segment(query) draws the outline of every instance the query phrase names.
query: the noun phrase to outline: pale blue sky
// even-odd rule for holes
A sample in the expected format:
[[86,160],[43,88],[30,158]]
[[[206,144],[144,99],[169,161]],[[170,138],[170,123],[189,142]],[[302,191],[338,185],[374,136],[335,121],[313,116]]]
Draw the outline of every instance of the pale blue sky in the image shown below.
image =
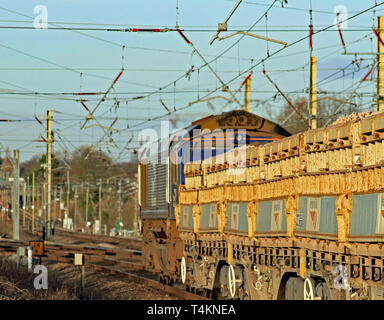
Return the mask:
[[[42,120],[47,109],[55,110],[53,127],[57,132],[57,140],[63,143],[53,147],[58,150],[66,149],[70,152],[78,145],[96,143],[104,134],[97,126],[80,131],[81,123],[87,113],[75,96],[61,93],[75,93],[81,91],[104,92],[122,67],[122,45],[126,46],[124,53],[124,72],[109,96],[119,101],[119,108],[111,108],[113,101],[109,100],[102,103],[96,114],[107,127],[117,115],[119,119],[113,128],[124,130],[114,135],[119,147],[123,146],[133,133],[126,127],[137,124],[139,119],[147,119],[166,113],[159,98],[172,110],[185,107],[192,101],[217,88],[218,82],[206,68],[193,72],[190,79],[184,77],[174,85],[169,86],[162,94],[156,93],[144,99],[125,102],[136,96],[146,95],[184,75],[192,65],[199,67],[203,63],[177,32],[151,33],[130,33],[99,31],[81,31],[84,35],[69,30],[23,30],[2,28],[0,32],[0,119],[22,119],[28,121],[9,123],[0,122],[0,142],[11,149],[20,148],[21,160],[26,160],[36,153],[44,151],[45,144],[31,142],[45,132],[33,118],[35,114]],[[68,27],[110,28],[143,26],[174,27],[176,23],[176,0],[104,1],[57,0],[53,1],[18,0],[14,1],[0,1],[0,26],[33,26],[34,8],[38,5],[46,5],[48,12],[48,21]],[[310,0],[289,0],[285,8],[281,8],[280,1],[268,13],[267,22],[263,14],[273,0],[251,0],[242,2],[227,26],[237,30],[247,30],[261,17],[254,33],[268,37],[291,43],[308,34]],[[208,45],[218,22],[223,21],[236,2],[229,0],[179,0],[178,21],[180,28],[190,30],[184,32],[208,61],[220,54],[239,39],[240,35]],[[338,33],[333,29],[314,36],[314,54],[319,60],[319,89],[339,92],[358,82],[369,69],[353,72],[353,67],[326,80],[321,81],[350,63],[355,57],[342,55],[343,51]],[[266,69],[284,92],[303,92],[308,84],[308,39],[287,48],[265,62]],[[225,82],[229,81],[267,56],[267,48],[271,54],[283,46],[268,42],[246,36],[222,57],[211,64]],[[376,49],[376,38],[370,29],[374,22],[374,13],[370,11],[348,22],[349,30],[342,31],[349,52],[369,52]],[[334,7],[345,4],[349,16],[373,6],[375,1],[354,1],[312,0],[314,30],[331,25],[335,20]],[[262,74],[262,65],[254,69],[252,99],[266,100],[274,95],[274,89]],[[177,126],[182,126],[211,112],[205,103],[199,103],[179,112]],[[130,151],[120,154],[121,149],[109,146],[112,156],[120,155],[119,160],[129,160]],[[215,100],[213,104],[219,112],[234,109],[236,105],[229,105],[223,108],[225,101]],[[266,116],[264,105],[254,101],[252,107],[255,113]],[[235,91],[244,79],[245,73],[229,84],[230,89]],[[362,87],[361,92],[374,93],[374,82],[369,82]],[[86,104],[92,109],[100,97],[91,96]],[[27,92],[57,93],[57,96],[26,95]],[[153,121],[136,128],[159,127],[159,121]],[[361,109],[368,109],[373,96],[367,96]],[[271,103],[273,110],[277,110],[283,101],[279,99]],[[365,59],[361,65],[369,66],[372,56],[360,56]],[[3,94],[11,90],[23,91],[23,94]],[[377,8],[376,16],[383,13],[384,5]],[[242,103],[244,94],[240,93],[236,96]],[[219,91],[210,96],[221,95],[230,96]],[[138,146],[134,137],[130,147]],[[288,29],[300,30],[295,32],[283,31]],[[282,72],[272,72],[277,70],[289,70]],[[103,38],[98,40],[88,36]]]

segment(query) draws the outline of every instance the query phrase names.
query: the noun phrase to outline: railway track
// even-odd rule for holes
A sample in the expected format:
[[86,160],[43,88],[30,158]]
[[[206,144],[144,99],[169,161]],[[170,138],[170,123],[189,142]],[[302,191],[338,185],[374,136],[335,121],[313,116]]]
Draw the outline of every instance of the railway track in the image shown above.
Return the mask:
[[56,239],[60,237],[66,238],[71,237],[71,241],[75,239],[79,241],[87,242],[100,243],[106,243],[124,248],[129,248],[139,250],[141,250],[141,238],[130,238],[118,236],[111,236],[99,234],[82,233],[71,231],[61,228],[55,228],[55,234],[53,238]]
[[[114,236],[99,234],[84,233],[73,231],[55,226],[55,233],[52,238],[56,241],[60,242],[61,241],[70,242],[76,241],[77,244],[86,243],[106,243],[124,248],[129,248],[139,250],[141,250],[141,238]],[[25,214],[25,220],[24,229],[30,231],[32,222],[32,215],[29,211],[24,211],[20,216],[20,221]],[[40,225],[38,234],[42,233],[43,220],[35,215],[35,220],[39,222],[39,226]]]
[[[107,247],[76,244],[57,243],[50,241],[46,241],[44,245],[44,250],[45,254],[43,258],[50,262],[59,262],[73,265],[75,253],[82,253],[85,258],[85,266],[100,270],[106,271],[110,273],[123,275],[128,280],[145,285],[145,286],[159,290],[184,300],[209,300],[208,298],[186,291],[180,287],[167,285],[158,281],[156,275],[144,270],[141,260],[141,251],[139,250],[118,247],[114,248]],[[15,253],[19,247],[24,247],[29,245],[24,241],[17,241],[4,239],[0,239],[0,251],[11,253]]]

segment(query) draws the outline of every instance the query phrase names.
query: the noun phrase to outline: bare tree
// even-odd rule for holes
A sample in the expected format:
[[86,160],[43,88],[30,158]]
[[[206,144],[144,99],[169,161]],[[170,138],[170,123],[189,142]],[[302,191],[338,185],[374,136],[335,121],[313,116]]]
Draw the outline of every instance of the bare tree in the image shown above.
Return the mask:
[[[358,105],[351,101],[345,101],[341,98],[337,97],[324,97],[317,100],[317,127],[319,128],[324,126],[327,122],[331,123],[340,117],[354,112],[358,112]],[[271,112],[272,117],[275,122],[280,125],[292,134],[308,130],[308,126],[304,122],[293,110],[286,102],[278,112]],[[308,110],[307,97],[298,96],[290,100],[305,119],[309,119],[309,114]]]

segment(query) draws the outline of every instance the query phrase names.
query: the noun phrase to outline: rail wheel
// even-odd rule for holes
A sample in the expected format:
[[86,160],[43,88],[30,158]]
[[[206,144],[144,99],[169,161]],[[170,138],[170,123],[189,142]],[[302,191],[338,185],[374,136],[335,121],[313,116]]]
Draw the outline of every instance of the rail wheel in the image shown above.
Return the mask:
[[228,281],[230,293],[230,294],[233,299],[236,293],[236,281],[234,269],[232,265],[230,265],[228,269]]
[[228,272],[228,283],[231,297],[234,298],[236,294],[236,290],[237,284],[238,283],[243,281],[239,279],[236,279],[236,276],[234,268],[232,265],[229,265]]
[[183,284],[185,284],[186,278],[186,262],[184,257],[182,257],[181,262],[181,279]]
[[314,300],[314,293],[313,284],[313,280],[306,278],[304,282],[304,300]]

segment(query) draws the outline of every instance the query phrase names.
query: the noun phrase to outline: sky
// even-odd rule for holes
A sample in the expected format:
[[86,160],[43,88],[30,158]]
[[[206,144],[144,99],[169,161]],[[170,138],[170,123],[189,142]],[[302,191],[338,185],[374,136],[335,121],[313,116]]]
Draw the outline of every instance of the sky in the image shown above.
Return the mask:
[[[177,25],[232,92],[236,92],[236,98],[242,105],[244,93],[238,88],[252,69],[252,112],[270,119],[285,103],[262,73],[263,68],[288,97],[307,96],[308,80],[310,7],[315,34],[313,38],[313,54],[318,60],[318,88],[323,94],[336,95],[358,102],[362,110],[373,110],[375,93],[375,72],[355,91],[359,82],[372,66],[375,56],[360,53],[375,52],[377,39],[372,29],[376,22],[376,17],[384,13],[384,4],[362,13],[382,1],[289,0],[282,8],[281,0],[243,0],[228,22],[228,31],[220,33],[221,37],[240,30],[288,43],[288,46],[238,34],[209,44],[219,22],[223,22],[235,4],[236,0],[114,0],[110,1],[92,0],[30,0],[4,1],[0,3],[0,118],[14,122],[0,122],[0,152],[2,156],[5,148],[20,149],[20,159],[24,161],[45,151],[46,144],[35,140],[46,135],[45,129],[34,117],[45,123],[46,110],[53,110],[54,151],[71,153],[78,146],[90,144],[108,153],[115,161],[129,161],[133,156],[132,151],[139,148],[138,133],[145,128],[160,129],[161,121],[172,120],[171,128],[182,127],[206,115],[242,108],[236,103],[226,103],[231,94],[222,91],[220,82],[175,29]],[[97,121],[91,120],[81,129],[88,112],[81,103],[81,98],[88,109],[93,110],[123,67],[123,72],[95,113]],[[341,11],[348,21],[341,27],[347,53],[359,53],[359,55],[345,55],[338,31],[335,27],[317,32],[334,24],[336,12]],[[117,31],[130,28],[167,28],[173,30],[166,32],[125,32]],[[47,29],[35,29],[42,11],[35,11],[43,6],[47,14]],[[101,126],[108,127],[113,123],[112,137],[115,143],[109,143]],[[206,102],[192,103],[199,99],[217,96],[223,97]],[[78,96],[80,93],[92,92],[99,94]],[[357,57],[358,65],[352,63]]]

